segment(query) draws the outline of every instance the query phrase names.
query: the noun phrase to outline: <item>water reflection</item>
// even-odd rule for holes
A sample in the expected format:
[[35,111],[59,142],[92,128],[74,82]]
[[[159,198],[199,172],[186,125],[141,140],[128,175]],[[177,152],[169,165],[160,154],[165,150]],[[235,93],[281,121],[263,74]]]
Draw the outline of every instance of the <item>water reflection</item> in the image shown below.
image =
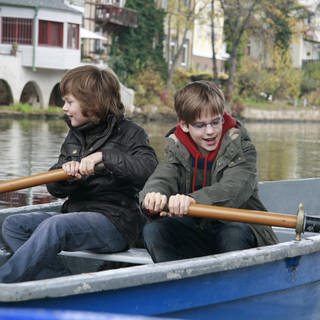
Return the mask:
[[[1,129],[0,144],[1,151],[0,160],[0,181],[7,180],[47,171],[50,166],[56,162],[60,147],[66,133],[66,127],[63,121],[49,121],[49,122],[38,120],[0,120],[0,131]],[[37,187],[10,193],[0,194],[0,207],[43,203],[54,200],[47,192],[45,186],[37,186]]]
[[286,123],[248,123],[247,127],[256,146],[258,154],[258,167],[260,180],[275,180],[301,178],[305,178],[320,177],[320,167],[319,163],[320,151],[320,126],[316,123],[294,123],[290,124]]
[[[260,180],[272,180],[300,178],[320,177],[320,166],[318,165],[320,145],[320,126],[315,123],[310,124],[304,123],[299,124],[261,123],[248,123],[247,127],[258,151],[258,167]],[[61,145],[68,129],[62,120],[9,120],[0,119],[0,128],[1,132],[0,141],[1,152],[0,157],[0,181],[3,181],[46,171],[57,159]],[[47,202],[53,199],[48,194],[44,185],[32,188],[10,193],[0,194],[0,207],[23,205]],[[158,155],[160,160],[163,158],[164,146],[164,136],[175,123],[157,123],[153,122],[141,124],[150,135],[150,140]]]

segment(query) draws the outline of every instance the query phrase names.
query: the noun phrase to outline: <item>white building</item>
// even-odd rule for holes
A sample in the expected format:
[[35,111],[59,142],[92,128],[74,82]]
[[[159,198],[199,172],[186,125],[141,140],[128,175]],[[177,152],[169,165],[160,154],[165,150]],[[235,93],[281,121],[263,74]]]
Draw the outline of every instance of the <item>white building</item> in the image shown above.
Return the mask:
[[[299,0],[299,3],[307,9],[308,17],[295,26],[295,31],[293,35],[291,45],[290,44],[291,52],[292,64],[294,68],[302,68],[304,64],[314,61],[320,61],[320,0]],[[251,57],[264,62],[267,66],[270,62],[270,57],[266,48],[266,42],[261,35],[260,39],[256,37],[251,37],[248,46],[248,53]]]
[[64,4],[63,1],[32,1],[14,0],[6,1],[0,0],[0,40],[0,82],[0,104],[7,104],[21,102],[43,107],[57,104],[57,85],[65,71],[80,64],[80,41],[79,32],[82,21],[82,15],[78,12]]
[[[162,0],[156,0],[157,5],[167,12],[164,31],[166,35],[165,51],[164,55],[170,66],[173,62],[174,58],[182,44],[182,49],[178,61],[178,67],[191,70],[192,69],[198,72],[212,73],[212,67],[213,63],[212,59],[213,53],[211,37],[212,31],[211,14],[212,16],[212,0],[187,0],[183,1],[179,0],[172,1]],[[218,71],[220,74],[224,72],[224,63],[229,58],[224,41],[224,35],[223,30],[224,20],[223,13],[221,9],[219,1],[213,1],[215,18],[214,23],[215,51],[217,62]],[[188,28],[185,34],[186,28]]]
[[215,46],[214,51],[216,56],[218,72],[219,74],[224,73],[224,62],[229,59],[229,55],[226,51],[226,44],[224,41],[224,14],[219,1],[213,1],[214,9],[211,8],[213,2],[205,0],[196,0],[196,7],[198,12],[197,15],[198,17],[195,21],[193,33],[192,52],[192,65],[195,70],[212,73],[213,67],[212,69],[213,61],[212,63],[213,51],[211,38],[212,36],[212,27],[211,16],[214,12],[214,31]]
[[[31,104],[38,107],[46,108],[50,105],[63,105],[57,87],[65,71],[81,64],[81,43],[80,32],[83,20],[83,13],[67,4],[62,0],[0,0],[0,106],[19,102]],[[122,96],[125,106],[129,108],[133,107],[133,92],[122,87]]]
[[292,50],[292,54],[293,66],[297,68],[301,68],[305,64],[309,62],[316,61],[320,61],[320,0],[299,0],[300,4],[305,6],[308,11],[308,16],[300,26],[300,31],[293,39],[291,46]]

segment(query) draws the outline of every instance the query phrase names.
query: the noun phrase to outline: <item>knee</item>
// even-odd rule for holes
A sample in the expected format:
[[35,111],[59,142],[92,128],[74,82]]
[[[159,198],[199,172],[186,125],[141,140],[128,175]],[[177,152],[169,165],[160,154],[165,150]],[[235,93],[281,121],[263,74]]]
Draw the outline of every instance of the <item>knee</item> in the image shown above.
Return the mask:
[[11,216],[7,217],[3,220],[1,228],[2,232],[2,234],[5,234],[9,227],[11,223],[10,221],[10,217]]
[[2,236],[5,241],[7,241],[6,237],[7,239],[8,230],[10,230],[10,227],[11,223],[9,218],[11,217],[6,217],[8,218],[5,218],[2,224],[1,228]]
[[62,216],[64,215],[55,215],[41,222],[39,226],[37,231],[47,235],[48,236],[52,234],[52,233],[61,235],[62,237],[68,228],[68,225],[64,220]]
[[13,251],[15,251],[30,235],[30,233],[27,227],[23,222],[20,215],[19,214],[6,217],[3,222],[1,228],[0,244],[6,247],[8,246]]
[[9,232],[8,231],[12,232],[15,230],[19,229],[21,223],[19,217],[20,215],[16,214],[18,215],[12,215],[5,218],[2,224],[2,234],[5,235]]
[[256,247],[256,238],[249,225],[241,223],[228,223],[218,235],[218,242],[220,246],[221,251],[229,251],[246,249]]
[[153,221],[153,222],[146,224],[143,229],[143,238],[145,243],[161,243],[163,239],[163,235],[164,229],[162,225],[156,221]]

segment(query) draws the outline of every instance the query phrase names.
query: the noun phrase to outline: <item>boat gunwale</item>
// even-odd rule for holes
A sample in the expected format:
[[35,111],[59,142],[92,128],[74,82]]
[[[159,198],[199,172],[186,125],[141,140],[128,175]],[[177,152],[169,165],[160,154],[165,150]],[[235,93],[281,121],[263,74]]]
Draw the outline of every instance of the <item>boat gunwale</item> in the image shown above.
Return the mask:
[[299,241],[294,240],[274,245],[243,250],[196,258],[131,267],[87,273],[57,278],[8,284],[4,283],[0,284],[0,302],[14,302],[46,298],[62,297],[66,296],[113,290],[132,287],[177,280],[204,275],[234,270],[268,263],[294,257],[311,254],[320,251],[320,235],[303,239]]

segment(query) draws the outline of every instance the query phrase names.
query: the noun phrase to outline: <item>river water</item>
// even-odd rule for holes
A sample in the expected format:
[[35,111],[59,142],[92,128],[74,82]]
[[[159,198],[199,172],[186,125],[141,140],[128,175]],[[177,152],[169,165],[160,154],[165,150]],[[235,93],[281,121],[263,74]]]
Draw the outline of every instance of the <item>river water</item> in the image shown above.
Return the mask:
[[[259,180],[274,180],[302,178],[320,177],[320,125],[316,123],[259,123],[246,123],[252,139],[256,146],[258,154],[258,162]],[[56,162],[61,144],[66,134],[67,130],[65,123],[61,120],[22,120],[0,119],[0,182],[46,171],[50,166]],[[7,193],[0,194],[0,208],[12,206],[26,205],[36,203],[43,203],[54,200],[47,192],[45,186],[39,186],[33,188]],[[152,144],[161,160],[163,155],[164,143],[163,136],[175,123],[163,123],[152,122],[148,123],[140,123],[148,133]]]

